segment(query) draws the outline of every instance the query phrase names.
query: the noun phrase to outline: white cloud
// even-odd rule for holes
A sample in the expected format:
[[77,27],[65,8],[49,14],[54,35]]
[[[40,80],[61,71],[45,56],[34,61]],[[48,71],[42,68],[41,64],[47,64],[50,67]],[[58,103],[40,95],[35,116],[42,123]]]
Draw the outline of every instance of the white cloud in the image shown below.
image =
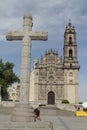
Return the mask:
[[22,24],[22,18],[21,17],[17,18],[15,18],[11,17],[13,18],[8,19],[10,18],[5,18],[0,20],[0,29],[1,31],[5,30],[3,31],[9,30],[13,30],[23,28],[20,26],[22,26],[21,22]]
[[14,12],[15,9],[14,8],[15,0],[0,0],[0,16],[1,18],[8,17],[12,16]]

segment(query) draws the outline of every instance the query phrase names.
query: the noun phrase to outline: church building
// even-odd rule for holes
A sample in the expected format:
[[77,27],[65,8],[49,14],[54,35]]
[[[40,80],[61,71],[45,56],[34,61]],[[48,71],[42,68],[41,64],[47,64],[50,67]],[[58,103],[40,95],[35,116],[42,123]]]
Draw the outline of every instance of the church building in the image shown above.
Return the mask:
[[32,72],[31,71],[30,84],[30,101],[31,103],[42,104],[56,104],[60,103],[65,99],[66,99],[71,103],[77,103],[79,102],[78,87],[79,83],[78,82],[78,74],[79,68],[77,51],[76,34],[76,32],[74,26],[73,27],[70,20],[68,24],[66,27],[64,34],[64,39],[63,54],[63,58],[59,56],[58,52],[54,50],[51,49],[47,51],[43,57],[41,57],[40,61],[37,59],[34,60],[34,68]]

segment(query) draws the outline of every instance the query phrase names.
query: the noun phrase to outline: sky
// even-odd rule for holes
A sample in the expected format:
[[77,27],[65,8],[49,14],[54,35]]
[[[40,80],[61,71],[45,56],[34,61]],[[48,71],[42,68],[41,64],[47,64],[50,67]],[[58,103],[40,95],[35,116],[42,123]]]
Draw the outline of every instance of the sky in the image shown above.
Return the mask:
[[79,100],[83,102],[83,101],[87,101],[87,1],[85,0],[35,0],[0,0],[0,58],[5,62],[9,61],[15,64],[14,71],[18,76],[20,76],[21,56],[22,41],[7,41],[6,38],[6,33],[10,31],[22,31],[23,27],[22,28],[24,14],[28,13],[32,14],[33,18],[33,26],[32,30],[35,31],[47,31],[48,33],[48,40],[46,41],[32,41],[31,58],[31,71],[33,67],[33,63],[35,58],[39,58],[39,59],[44,55],[46,50],[53,49],[58,51],[59,56],[63,56],[64,35],[64,32],[67,25],[69,21],[70,18],[73,26],[74,25],[75,26],[78,49],[78,59],[80,67],[79,74]]

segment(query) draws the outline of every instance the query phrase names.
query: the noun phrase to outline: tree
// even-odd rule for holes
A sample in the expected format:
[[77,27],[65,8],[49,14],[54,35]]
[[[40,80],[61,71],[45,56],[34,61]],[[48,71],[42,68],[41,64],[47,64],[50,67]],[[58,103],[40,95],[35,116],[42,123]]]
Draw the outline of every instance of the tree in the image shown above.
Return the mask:
[[4,63],[3,64],[2,59],[0,59],[0,79],[1,91],[2,97],[3,99],[7,99],[8,97],[7,89],[9,86],[10,85],[15,82],[19,82],[20,81],[17,75],[13,72],[14,64],[7,61],[8,62]]

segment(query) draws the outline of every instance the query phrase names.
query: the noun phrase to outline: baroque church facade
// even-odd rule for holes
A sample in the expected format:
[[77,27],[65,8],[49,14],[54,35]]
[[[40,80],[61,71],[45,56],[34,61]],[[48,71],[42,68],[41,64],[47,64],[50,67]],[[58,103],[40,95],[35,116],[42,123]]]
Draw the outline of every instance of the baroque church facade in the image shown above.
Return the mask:
[[43,57],[41,57],[40,63],[38,59],[35,59],[34,62],[34,68],[32,72],[31,71],[30,84],[30,101],[31,103],[42,104],[57,104],[62,102],[62,100],[66,99],[71,103],[78,103],[79,99],[78,90],[79,83],[78,82],[78,74],[79,68],[77,51],[76,34],[76,32],[74,26],[73,27],[70,21],[66,27],[64,34],[64,41],[63,54],[63,58],[59,56],[58,52],[51,49],[47,51]]

